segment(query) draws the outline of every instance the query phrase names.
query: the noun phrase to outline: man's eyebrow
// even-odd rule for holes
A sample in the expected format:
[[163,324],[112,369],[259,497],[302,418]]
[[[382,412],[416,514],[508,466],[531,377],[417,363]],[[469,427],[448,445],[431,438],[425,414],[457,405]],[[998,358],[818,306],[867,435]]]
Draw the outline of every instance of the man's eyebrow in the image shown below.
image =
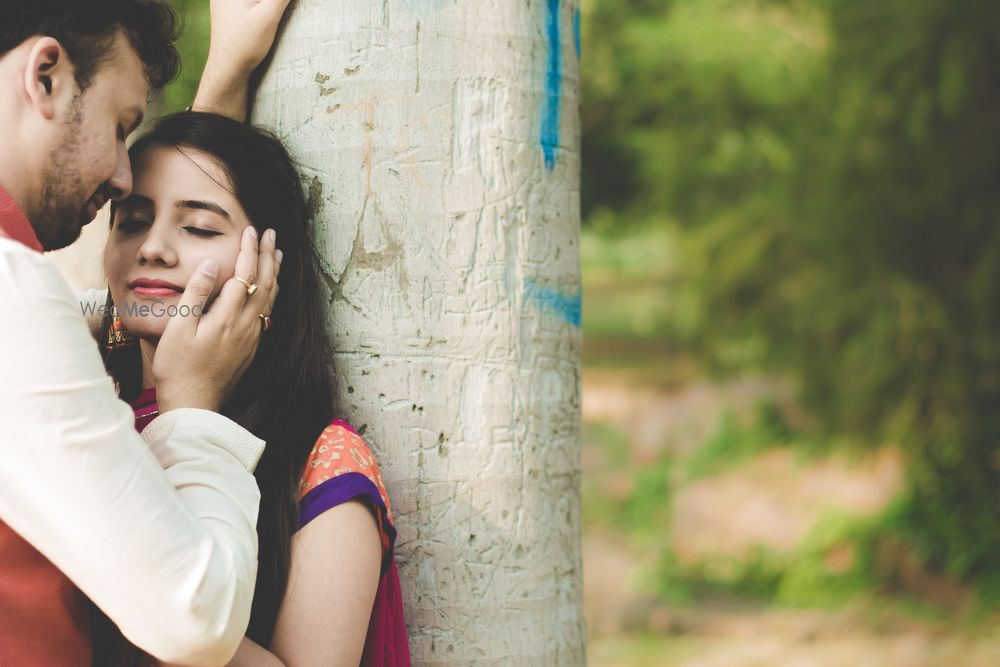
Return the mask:
[[231,217],[229,213],[219,205],[211,202],[196,200],[182,200],[175,203],[175,208],[184,208],[200,210],[206,210],[223,216],[226,220],[231,221]]

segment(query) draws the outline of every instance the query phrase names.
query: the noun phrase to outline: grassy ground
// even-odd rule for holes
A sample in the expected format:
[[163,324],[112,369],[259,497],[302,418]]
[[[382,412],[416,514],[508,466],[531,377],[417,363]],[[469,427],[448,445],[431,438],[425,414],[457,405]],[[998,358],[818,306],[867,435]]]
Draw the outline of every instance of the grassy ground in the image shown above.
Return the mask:
[[[589,664],[602,667],[655,665],[692,667],[817,666],[930,667],[940,665],[975,667],[1000,664],[1000,635],[996,616],[975,613],[971,591],[941,576],[919,570],[901,574],[900,590],[869,590],[850,577],[839,591],[837,579],[815,579],[828,565],[836,573],[842,553],[834,546],[819,559],[801,559],[802,551],[791,551],[799,560],[756,560],[745,551],[747,543],[770,543],[778,554],[784,541],[809,543],[807,523],[823,514],[816,497],[832,499],[861,513],[886,503],[894,484],[900,484],[897,456],[888,452],[867,462],[820,453],[800,457],[783,439],[780,425],[759,425],[741,438],[736,424],[752,422],[719,415],[758,411],[753,405],[768,383],[664,388],[642,387],[629,380],[612,387],[606,368],[596,381],[584,370],[585,431],[583,461],[585,605],[589,634]],[[721,572],[701,568],[712,548],[732,555]],[[688,568],[664,569],[664,554],[685,553]],[[700,419],[718,429],[713,437],[701,438],[695,425]],[[675,428],[686,429],[686,438],[661,437]],[[637,403],[644,418],[627,413]],[[700,433],[712,431],[702,423]]]
[[[940,665],[974,667],[1000,664],[1000,638],[994,616],[976,610],[973,592],[940,574],[921,569],[903,554],[890,551],[873,562],[893,588],[871,589],[868,578],[850,574],[858,556],[852,539],[866,527],[856,516],[878,516],[903,485],[899,456],[890,450],[858,457],[838,454],[837,443],[810,441],[803,433],[791,386],[767,377],[708,380],[683,346],[685,306],[674,281],[675,257],[668,234],[607,239],[586,231],[582,242],[584,270],[584,379],[583,506],[585,590],[589,664],[598,666],[769,667],[928,667]],[[827,500],[840,509],[830,518]]]

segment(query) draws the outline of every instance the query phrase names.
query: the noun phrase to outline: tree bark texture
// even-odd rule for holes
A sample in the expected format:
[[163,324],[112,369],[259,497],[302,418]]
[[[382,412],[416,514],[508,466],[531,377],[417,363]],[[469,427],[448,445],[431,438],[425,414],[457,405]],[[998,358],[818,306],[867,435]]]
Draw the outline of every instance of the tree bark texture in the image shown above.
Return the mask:
[[281,32],[275,54],[256,93],[253,121],[277,132],[299,162],[314,209],[314,237],[321,255],[329,308],[324,314],[334,339],[339,414],[358,427],[376,452],[393,502],[399,534],[397,550],[414,665],[580,665],[584,663],[579,484],[581,302],[579,256],[578,0],[496,2],[297,0]]

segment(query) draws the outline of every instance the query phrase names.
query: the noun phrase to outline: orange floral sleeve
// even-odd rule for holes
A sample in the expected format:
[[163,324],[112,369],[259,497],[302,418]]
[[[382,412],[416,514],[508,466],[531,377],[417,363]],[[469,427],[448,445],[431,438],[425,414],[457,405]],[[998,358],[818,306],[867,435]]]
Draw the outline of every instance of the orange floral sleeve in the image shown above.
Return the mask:
[[305,464],[299,487],[300,528],[323,512],[343,502],[355,499],[364,501],[372,510],[377,522],[383,546],[383,567],[391,560],[395,537],[391,506],[378,466],[373,454],[357,432],[342,420],[334,420],[320,434]]

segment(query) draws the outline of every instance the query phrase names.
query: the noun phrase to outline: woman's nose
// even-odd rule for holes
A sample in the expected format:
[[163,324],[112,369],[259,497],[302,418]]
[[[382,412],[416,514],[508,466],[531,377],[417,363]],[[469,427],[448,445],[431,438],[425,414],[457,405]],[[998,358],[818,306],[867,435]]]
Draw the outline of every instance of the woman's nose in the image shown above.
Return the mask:
[[154,221],[148,230],[145,237],[140,245],[137,258],[140,264],[153,263],[170,266],[176,263],[177,257],[172,245],[166,225],[158,224]]

